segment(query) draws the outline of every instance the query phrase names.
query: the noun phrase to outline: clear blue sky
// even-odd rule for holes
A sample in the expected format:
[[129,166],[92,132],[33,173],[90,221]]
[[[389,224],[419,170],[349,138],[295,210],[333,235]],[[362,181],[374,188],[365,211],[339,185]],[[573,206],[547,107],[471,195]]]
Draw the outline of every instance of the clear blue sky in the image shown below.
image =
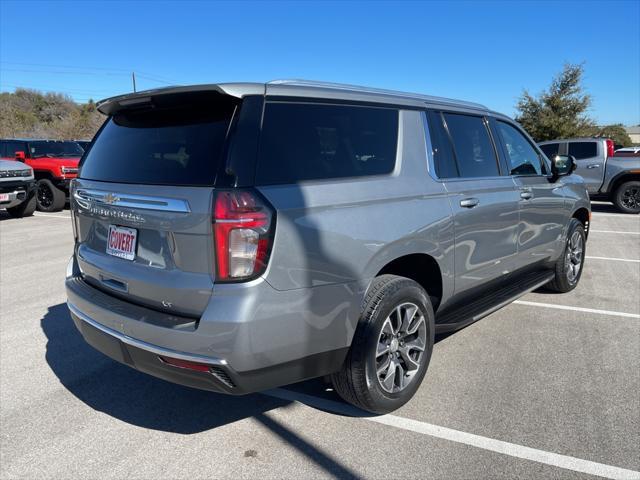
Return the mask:
[[599,123],[640,124],[640,1],[572,2],[369,2],[247,2],[229,3],[199,2],[37,2],[0,0],[0,90],[11,91],[17,86],[64,92],[81,102],[132,90],[129,71],[137,71],[139,90],[172,84],[211,83],[226,81],[265,81],[277,78],[301,78],[368,85],[478,101],[513,116],[515,103],[524,87],[537,94],[562,67],[564,62],[586,62],[585,86],[594,99],[591,114]]

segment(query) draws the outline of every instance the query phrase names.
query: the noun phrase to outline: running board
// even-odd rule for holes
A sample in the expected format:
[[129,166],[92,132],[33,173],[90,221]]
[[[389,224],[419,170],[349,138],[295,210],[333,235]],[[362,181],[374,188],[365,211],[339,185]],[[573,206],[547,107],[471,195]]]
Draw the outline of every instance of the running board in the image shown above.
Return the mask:
[[511,303],[520,297],[544,285],[553,279],[554,273],[550,271],[539,271],[529,273],[511,282],[504,287],[482,296],[473,301],[446,311],[441,315],[436,315],[435,333],[439,334],[454,331],[469,325]]

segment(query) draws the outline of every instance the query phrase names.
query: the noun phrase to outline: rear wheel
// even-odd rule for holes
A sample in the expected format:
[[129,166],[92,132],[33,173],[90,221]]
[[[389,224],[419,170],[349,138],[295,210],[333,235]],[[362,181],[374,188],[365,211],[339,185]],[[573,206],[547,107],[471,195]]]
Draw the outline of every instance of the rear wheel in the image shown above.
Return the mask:
[[54,212],[62,210],[64,208],[66,200],[66,195],[64,191],[59,189],[48,179],[41,179],[37,181],[37,208],[39,211],[50,212]]
[[568,292],[574,289],[577,285],[580,279],[582,273],[585,255],[586,239],[584,228],[581,222],[573,217],[569,225],[566,245],[562,256],[557,260],[555,268],[555,277],[547,286],[550,290],[562,293]]
[[615,206],[624,213],[629,213],[636,214],[640,213],[640,181],[627,181],[615,189],[612,200]]
[[433,348],[434,336],[434,313],[428,296],[420,285],[407,278],[391,275],[383,275],[374,279],[367,296],[348,356],[341,370],[332,375],[332,382],[337,393],[345,400],[365,410],[375,413],[387,413],[400,407],[410,400],[420,385],[426,372]]
[[8,214],[15,218],[20,218],[29,216],[33,215],[36,208],[36,195],[32,194],[30,198],[18,205],[7,209]]

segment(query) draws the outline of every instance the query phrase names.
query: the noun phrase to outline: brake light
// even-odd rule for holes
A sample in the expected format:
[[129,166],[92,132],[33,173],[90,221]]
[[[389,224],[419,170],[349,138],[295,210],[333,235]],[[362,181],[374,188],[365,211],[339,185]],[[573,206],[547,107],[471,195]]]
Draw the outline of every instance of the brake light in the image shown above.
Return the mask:
[[216,281],[234,281],[247,280],[258,276],[263,273],[266,268],[270,251],[273,230],[275,222],[273,210],[257,193],[247,190],[217,191],[215,198],[213,225],[215,241],[216,274]]
[[613,140],[609,139],[606,140],[607,152],[607,158],[610,157],[614,156],[615,150],[615,146]]

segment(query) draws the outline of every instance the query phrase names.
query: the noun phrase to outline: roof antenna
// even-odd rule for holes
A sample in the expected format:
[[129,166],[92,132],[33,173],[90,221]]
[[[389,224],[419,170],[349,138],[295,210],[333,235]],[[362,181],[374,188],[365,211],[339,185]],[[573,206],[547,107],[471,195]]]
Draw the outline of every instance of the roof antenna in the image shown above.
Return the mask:
[[134,94],[136,91],[136,85],[135,72],[132,71],[132,76],[133,90]]

